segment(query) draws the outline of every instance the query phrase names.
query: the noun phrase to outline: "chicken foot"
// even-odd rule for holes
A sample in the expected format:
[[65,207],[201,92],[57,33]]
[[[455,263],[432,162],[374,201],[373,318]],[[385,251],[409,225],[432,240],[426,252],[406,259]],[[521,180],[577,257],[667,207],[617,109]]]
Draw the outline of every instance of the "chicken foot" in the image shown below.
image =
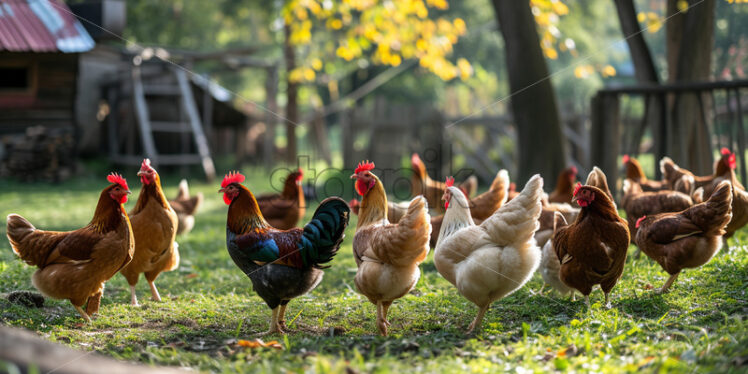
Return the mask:
[[131,305],[135,306],[139,306],[136,294],[135,285],[130,284],[131,298]]
[[466,333],[467,334],[469,335],[473,333],[475,329],[480,328],[483,319],[489,307],[489,305],[483,307],[479,307],[479,310],[475,318],[471,324],[470,324]]
[[280,308],[279,312],[278,323],[280,327],[284,331],[288,329],[285,322],[285,318],[284,318],[287,306],[287,304],[281,304],[279,308]]
[[664,285],[660,289],[656,291],[658,294],[662,294],[668,292],[671,286],[677,278],[680,273],[681,272],[679,272],[670,276],[669,278]]
[[269,330],[265,332],[259,333],[258,336],[262,336],[274,333],[285,334],[285,331],[281,327],[279,323],[279,317],[280,307],[277,307],[271,310],[271,320]]
[[85,321],[88,323],[92,322],[88,314],[83,310],[81,306],[74,305],[74,307]]

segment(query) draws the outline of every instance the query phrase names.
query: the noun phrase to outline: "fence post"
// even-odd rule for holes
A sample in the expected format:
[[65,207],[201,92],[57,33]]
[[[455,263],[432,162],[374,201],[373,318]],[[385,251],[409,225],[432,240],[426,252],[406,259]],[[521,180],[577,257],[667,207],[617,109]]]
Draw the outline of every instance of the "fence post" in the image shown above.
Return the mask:
[[591,104],[592,113],[591,140],[590,148],[591,150],[591,164],[588,169],[592,170],[592,166],[597,166],[602,169],[608,179],[608,183],[611,188],[615,188],[619,170],[617,162],[617,158],[620,152],[620,141],[622,133],[622,128],[620,118],[620,102],[618,94],[598,94],[593,97]]

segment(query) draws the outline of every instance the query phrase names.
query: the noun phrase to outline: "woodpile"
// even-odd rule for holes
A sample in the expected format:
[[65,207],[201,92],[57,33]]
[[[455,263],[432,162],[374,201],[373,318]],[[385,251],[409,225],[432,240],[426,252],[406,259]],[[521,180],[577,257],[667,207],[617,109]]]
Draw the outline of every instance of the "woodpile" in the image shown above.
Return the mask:
[[35,181],[60,182],[73,175],[75,164],[75,153],[73,136],[69,131],[56,133],[43,126],[28,127],[25,135],[19,136],[9,136],[2,139],[3,152],[0,152],[0,177],[6,178],[10,177],[25,181]]

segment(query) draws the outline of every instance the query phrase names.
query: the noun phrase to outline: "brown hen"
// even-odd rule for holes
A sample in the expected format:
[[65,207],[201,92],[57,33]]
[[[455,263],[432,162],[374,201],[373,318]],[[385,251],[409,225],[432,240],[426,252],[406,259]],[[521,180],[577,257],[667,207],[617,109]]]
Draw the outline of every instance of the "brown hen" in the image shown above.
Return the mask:
[[297,226],[300,220],[304,217],[306,205],[303,190],[301,184],[303,177],[303,171],[299,169],[290,173],[286,178],[284,182],[284,188],[280,194],[268,194],[256,196],[256,200],[263,215],[266,221],[273,227],[280,230],[288,230]]

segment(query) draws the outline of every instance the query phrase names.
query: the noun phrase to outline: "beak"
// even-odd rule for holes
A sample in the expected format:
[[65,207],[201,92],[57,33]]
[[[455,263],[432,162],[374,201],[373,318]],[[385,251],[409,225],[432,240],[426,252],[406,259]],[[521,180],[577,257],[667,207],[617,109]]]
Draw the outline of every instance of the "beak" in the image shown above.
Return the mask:
[[577,197],[575,196],[573,196],[571,202],[572,203],[576,203],[577,201]]
[[225,192],[225,188],[222,188],[218,190],[218,193],[224,193]]
[[445,191],[442,196],[441,199],[441,200],[446,201],[448,197],[448,193],[449,192]]
[[355,173],[351,175],[350,178],[351,179],[357,179],[357,173],[356,175]]
[[147,173],[145,172],[141,170],[141,172],[140,170],[137,174],[138,177],[139,175],[139,177],[144,175]]
[[130,192],[132,191],[128,190],[126,191],[128,195],[132,193]]

